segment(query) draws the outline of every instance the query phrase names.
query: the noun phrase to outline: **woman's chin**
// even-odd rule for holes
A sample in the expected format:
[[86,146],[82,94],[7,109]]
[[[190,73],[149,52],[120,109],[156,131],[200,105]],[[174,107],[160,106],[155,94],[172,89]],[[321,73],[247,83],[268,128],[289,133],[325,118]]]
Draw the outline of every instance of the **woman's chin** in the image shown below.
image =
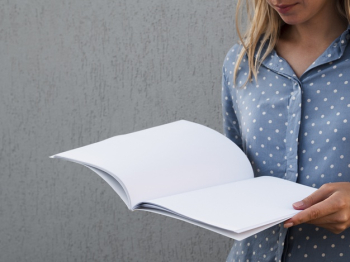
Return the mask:
[[281,17],[285,24],[294,25],[302,24],[304,21],[301,19],[295,16],[281,16]]

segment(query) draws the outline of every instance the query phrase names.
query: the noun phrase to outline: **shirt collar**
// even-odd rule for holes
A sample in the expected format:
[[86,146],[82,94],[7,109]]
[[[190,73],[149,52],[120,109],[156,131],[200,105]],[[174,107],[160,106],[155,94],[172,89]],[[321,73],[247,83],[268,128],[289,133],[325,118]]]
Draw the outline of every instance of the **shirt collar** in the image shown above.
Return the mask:
[[[346,30],[336,39],[332,43],[324,52],[324,53],[317,58],[309,67],[305,72],[306,72],[319,65],[331,62],[340,58],[343,54],[347,46],[350,41],[350,23]],[[283,58],[278,56],[278,55],[274,48],[269,55],[262,61],[262,65],[263,65],[269,69],[276,71],[291,77],[296,77],[293,70],[289,65]],[[267,49],[268,45],[268,40],[264,46],[262,50],[263,55]],[[255,59],[257,56],[257,48],[254,55]],[[263,34],[259,40],[260,42],[263,37]]]
[[315,66],[329,62],[339,59],[343,54],[350,40],[350,24],[349,24],[346,30],[336,39],[331,44],[318,59],[314,62],[314,66]]

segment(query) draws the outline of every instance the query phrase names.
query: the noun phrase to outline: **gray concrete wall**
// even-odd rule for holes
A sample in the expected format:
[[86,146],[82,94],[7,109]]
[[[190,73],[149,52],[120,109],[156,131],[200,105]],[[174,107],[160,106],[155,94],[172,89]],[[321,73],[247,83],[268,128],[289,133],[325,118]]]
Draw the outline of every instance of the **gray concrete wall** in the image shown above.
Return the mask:
[[185,119],[200,123],[221,131],[221,105],[220,98],[222,62],[226,53],[236,40],[234,26],[235,1],[225,0],[59,0],[0,0],[0,87],[1,91],[0,104],[0,261],[224,261],[233,241],[222,236],[180,221],[149,213],[128,211],[120,199],[102,179],[87,169],[75,164],[49,159],[49,155],[114,136],[181,119]]

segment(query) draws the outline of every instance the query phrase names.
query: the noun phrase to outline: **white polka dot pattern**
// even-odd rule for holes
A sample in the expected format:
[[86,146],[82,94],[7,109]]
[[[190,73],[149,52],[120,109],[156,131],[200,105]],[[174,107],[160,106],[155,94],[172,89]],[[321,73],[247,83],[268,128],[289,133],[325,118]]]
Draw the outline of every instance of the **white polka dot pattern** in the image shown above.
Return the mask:
[[[224,129],[226,136],[240,146],[250,159],[256,176],[270,175],[318,188],[324,183],[350,181],[350,91],[350,47],[348,47],[350,24],[348,29],[330,45],[322,55],[298,79],[289,64],[274,51],[263,61],[258,73],[258,82],[254,79],[243,86],[247,77],[248,68],[247,59],[242,60],[235,85],[233,83],[233,72],[237,57],[242,47],[237,44],[228,53],[224,61],[222,94]],[[227,261],[329,261],[348,261],[350,256],[350,230],[345,230],[341,235],[336,235],[316,226],[304,224],[287,230],[280,224],[240,242],[235,242],[229,255]]]

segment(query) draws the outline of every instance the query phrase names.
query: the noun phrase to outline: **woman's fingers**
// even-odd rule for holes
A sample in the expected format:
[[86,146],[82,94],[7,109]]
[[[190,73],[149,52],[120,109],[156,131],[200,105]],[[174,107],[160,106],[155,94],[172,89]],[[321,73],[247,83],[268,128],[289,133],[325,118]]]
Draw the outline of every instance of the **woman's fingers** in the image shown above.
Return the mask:
[[284,227],[287,228],[304,223],[313,224],[324,228],[334,233],[340,233],[350,226],[350,183],[346,182],[337,182],[339,183],[326,184],[309,196],[301,201],[294,204],[294,208],[302,211],[284,223]]
[[286,228],[311,220],[313,220],[320,217],[320,216],[329,214],[329,210],[323,210],[322,207],[315,205],[326,199],[334,193],[335,189],[331,183],[322,186],[316,191],[309,196],[302,200],[293,204],[293,207],[298,210],[303,210],[309,208],[313,206],[313,208],[304,214],[305,213],[301,212],[289,220],[285,221],[284,226]]
[[285,222],[285,226],[286,228],[315,220],[322,218],[323,218],[338,211],[338,209],[333,199],[327,199],[323,201],[313,205],[297,214],[293,217]]
[[347,223],[349,219],[348,214],[345,212],[336,212],[329,215],[324,216],[317,219],[311,220],[307,222],[306,223],[318,225],[325,224],[340,224]]
[[[322,186],[319,189],[309,196],[302,200],[293,204],[293,207],[298,210],[303,210],[312,206],[326,199],[333,194],[335,190],[331,184],[326,184]],[[317,210],[314,211],[317,212]]]

